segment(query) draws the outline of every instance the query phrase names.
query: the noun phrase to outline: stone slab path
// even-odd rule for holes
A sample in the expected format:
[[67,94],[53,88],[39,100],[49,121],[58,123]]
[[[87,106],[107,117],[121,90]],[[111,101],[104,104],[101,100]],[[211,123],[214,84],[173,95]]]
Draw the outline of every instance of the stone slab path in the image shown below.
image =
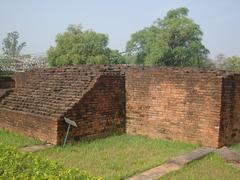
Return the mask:
[[234,150],[224,146],[224,147],[221,148],[216,150],[215,152],[226,161],[229,162],[239,162],[240,164],[240,155],[235,151]]
[[194,160],[200,159],[201,158],[214,151],[214,148],[202,147],[184,155],[179,156],[175,158],[171,159],[164,164],[146,171],[142,173],[129,178],[129,180],[153,180],[158,178],[172,171],[174,171],[179,170],[182,166],[191,162]]
[[235,166],[236,167],[240,168],[240,154],[238,153],[234,150],[225,146],[221,148],[216,150],[215,152],[223,159],[228,163],[229,163]]
[[38,144],[40,145],[35,145],[23,147],[19,149],[21,152],[35,152],[45,149],[47,149],[55,146],[51,144]]

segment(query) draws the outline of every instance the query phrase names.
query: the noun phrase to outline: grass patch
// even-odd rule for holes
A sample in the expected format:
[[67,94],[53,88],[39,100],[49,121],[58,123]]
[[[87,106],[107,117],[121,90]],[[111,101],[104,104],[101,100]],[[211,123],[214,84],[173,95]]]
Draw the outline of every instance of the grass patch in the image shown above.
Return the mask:
[[23,136],[20,135],[12,132],[9,132],[0,128],[0,142],[3,144],[12,146],[17,148],[20,147],[26,146],[29,145],[39,144],[42,143],[38,140],[35,140],[35,139]]
[[240,143],[236,144],[235,144],[230,147],[235,150],[240,154]]
[[122,179],[124,178],[161,164],[170,158],[184,153],[195,149],[197,145],[188,144],[164,140],[151,139],[146,137],[123,135],[118,136],[114,136],[103,139],[99,139],[92,141],[85,141],[66,146],[65,148],[57,147],[38,152],[36,153],[40,156],[53,160],[55,160],[67,167],[75,167],[89,172],[95,176],[100,176],[106,179]]
[[217,155],[213,153],[212,153],[202,159],[193,162],[188,165],[184,166],[181,170],[174,172],[170,173],[162,178],[159,179],[162,180],[180,180],[184,179],[189,180],[203,180],[201,179],[207,180],[211,180],[215,179],[220,180],[236,180],[240,179],[240,169],[238,169],[226,163]]

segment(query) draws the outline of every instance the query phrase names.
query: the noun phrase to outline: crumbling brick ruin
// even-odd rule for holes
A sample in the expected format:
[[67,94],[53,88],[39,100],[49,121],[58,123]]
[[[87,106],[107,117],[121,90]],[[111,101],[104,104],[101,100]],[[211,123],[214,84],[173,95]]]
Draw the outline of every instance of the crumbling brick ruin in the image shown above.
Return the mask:
[[218,147],[240,141],[240,75],[228,73],[221,71],[206,71],[187,69],[151,68],[139,69],[141,68],[132,68],[127,71],[126,78],[126,112],[127,120],[126,131],[130,134],[138,134],[183,141],[188,142],[195,142],[208,146]]
[[105,136],[114,132],[124,132],[125,97],[124,86],[124,77],[122,74],[121,69],[101,66],[80,66],[75,67],[44,69],[17,74],[15,75],[16,83],[16,88],[7,96],[2,99],[0,103],[0,127],[26,135],[39,138],[41,140],[56,144],[61,144],[67,128],[67,126],[64,121],[63,117],[67,117],[77,122],[79,128],[73,128],[69,135],[77,139],[83,137],[96,137]]
[[[158,68],[115,66],[102,66],[84,65],[82,66],[44,69],[14,74],[15,88],[5,91],[4,86],[0,86],[3,92],[0,96],[0,127],[23,134],[38,138],[43,141],[45,141],[55,144],[61,144],[67,128],[67,126],[62,118],[67,117],[77,122],[78,127],[71,130],[70,135],[70,139],[74,139],[104,137],[113,133],[123,133],[144,135],[156,138],[161,138],[191,142],[213,147],[218,147],[231,144],[236,142],[240,142],[240,75],[221,71],[213,71],[173,68]],[[0,84],[4,83],[4,79],[0,79]]]

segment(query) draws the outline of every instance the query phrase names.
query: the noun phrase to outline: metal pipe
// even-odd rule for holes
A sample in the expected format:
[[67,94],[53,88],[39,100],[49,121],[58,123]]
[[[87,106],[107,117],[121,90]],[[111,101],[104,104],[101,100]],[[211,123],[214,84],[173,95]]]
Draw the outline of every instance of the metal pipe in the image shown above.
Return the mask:
[[70,126],[72,125],[68,124],[68,128],[64,139],[63,147],[65,147],[67,140],[68,135],[70,130]]

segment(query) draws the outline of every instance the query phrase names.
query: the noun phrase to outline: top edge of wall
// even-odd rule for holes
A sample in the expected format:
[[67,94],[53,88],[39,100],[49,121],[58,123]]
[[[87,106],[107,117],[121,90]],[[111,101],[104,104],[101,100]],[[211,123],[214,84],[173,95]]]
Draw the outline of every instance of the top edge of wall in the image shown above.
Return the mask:
[[[178,67],[153,67],[138,65],[129,65],[124,64],[120,65],[75,65],[60,67],[55,67],[40,69],[34,69],[26,72],[62,72],[76,70],[95,70],[98,72],[106,72],[111,71],[124,73],[128,71],[157,71],[164,72],[193,73],[207,73],[216,74],[217,76],[228,77],[226,76],[240,75],[240,73],[230,71],[211,69],[198,68],[182,67],[184,68]],[[23,72],[18,72],[21,73]]]
[[225,77],[229,76],[240,75],[240,73],[228,71],[223,70],[209,69],[200,68],[180,67],[155,67],[137,66],[132,66],[128,68],[128,71],[149,71],[154,72],[152,71],[158,72],[175,73],[190,73],[207,74],[213,74],[217,76]]

